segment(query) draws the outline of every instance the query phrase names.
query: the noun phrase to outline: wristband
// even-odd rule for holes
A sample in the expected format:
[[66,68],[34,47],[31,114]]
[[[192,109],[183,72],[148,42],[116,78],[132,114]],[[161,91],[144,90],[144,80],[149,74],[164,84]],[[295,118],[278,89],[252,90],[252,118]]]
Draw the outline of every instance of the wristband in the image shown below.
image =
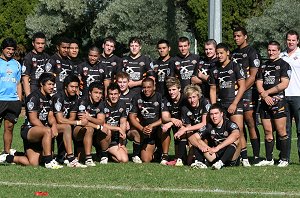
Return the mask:
[[101,125],[97,125],[97,130],[100,130],[98,129],[102,130],[103,128],[103,126]]

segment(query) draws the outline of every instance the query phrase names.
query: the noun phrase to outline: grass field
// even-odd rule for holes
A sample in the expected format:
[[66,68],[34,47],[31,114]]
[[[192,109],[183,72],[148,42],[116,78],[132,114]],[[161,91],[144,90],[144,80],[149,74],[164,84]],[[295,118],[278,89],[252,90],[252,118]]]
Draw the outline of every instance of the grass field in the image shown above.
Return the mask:
[[[132,164],[134,163],[122,164],[110,163],[106,165],[97,164],[97,166],[84,169],[77,169],[65,167],[59,170],[51,170],[40,167],[26,167],[15,165],[0,166],[0,197],[36,197],[34,193],[38,191],[48,192],[48,197],[184,197],[277,197],[285,196],[294,197],[300,197],[299,181],[300,169],[296,152],[296,141],[294,137],[293,142],[293,150],[291,159],[294,163],[285,168],[271,167],[256,167],[246,168],[242,167],[226,168],[216,171],[210,169],[202,170],[197,170],[186,167],[176,167],[164,166],[156,163],[146,164]],[[22,119],[20,119],[15,129],[13,144],[13,148],[23,151],[22,143],[19,132]],[[264,146],[262,143],[261,148],[262,157],[264,155]],[[251,145],[249,149],[249,156],[252,156],[251,149]],[[277,151],[273,155],[277,157]],[[0,145],[2,149],[2,140]]]

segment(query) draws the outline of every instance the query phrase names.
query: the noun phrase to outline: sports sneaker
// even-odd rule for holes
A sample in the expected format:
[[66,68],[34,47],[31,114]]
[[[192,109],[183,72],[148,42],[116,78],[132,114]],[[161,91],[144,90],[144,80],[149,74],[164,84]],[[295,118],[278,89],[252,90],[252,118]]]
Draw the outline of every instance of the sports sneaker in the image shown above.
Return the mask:
[[273,166],[274,164],[274,160],[273,159],[269,161],[267,160],[263,160],[253,166]]
[[242,162],[243,167],[251,167],[251,166],[248,159],[242,159],[241,164]]
[[279,160],[278,168],[279,167],[287,167],[289,163],[287,162],[289,161],[283,160]]
[[212,165],[212,169],[216,170],[220,170],[224,165],[222,161],[220,160],[216,162]]
[[0,157],[0,163],[6,163],[6,157],[10,154],[1,154]]
[[52,169],[59,169],[64,167],[60,165],[53,159],[53,160],[48,163],[45,163],[45,168]]
[[74,160],[68,163],[67,166],[68,167],[84,168],[88,167],[86,166],[88,165],[84,165],[80,163],[79,162],[77,159],[74,159]]
[[88,166],[92,167],[96,166],[96,165],[92,159],[88,159],[85,161],[85,165]]
[[65,159],[64,158],[63,164],[68,165],[70,163],[69,160]]
[[173,166],[176,164],[176,160],[171,160],[173,161],[168,161],[166,164],[166,165]]
[[160,164],[165,165],[167,165],[168,161],[166,159],[162,159],[160,163]]
[[184,165],[182,161],[182,159],[178,158],[176,161],[175,166],[183,166]]
[[108,164],[108,157],[101,157],[100,164]]
[[138,157],[140,156],[133,156],[132,159],[133,163],[142,163],[142,160]]
[[195,162],[191,164],[191,167],[195,169],[206,169],[207,167],[205,164],[197,160],[195,160]]

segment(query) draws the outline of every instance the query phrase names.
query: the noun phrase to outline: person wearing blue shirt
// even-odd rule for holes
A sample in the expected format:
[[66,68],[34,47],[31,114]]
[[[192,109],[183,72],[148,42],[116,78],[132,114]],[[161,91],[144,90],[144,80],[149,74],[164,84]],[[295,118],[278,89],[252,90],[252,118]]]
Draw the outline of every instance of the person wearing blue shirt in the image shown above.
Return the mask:
[[17,45],[16,41],[11,38],[7,38],[3,40],[1,45],[0,66],[0,124],[4,120],[4,153],[9,153],[11,149],[14,125],[17,123],[18,117],[21,111],[22,103],[21,104],[22,88],[20,83],[21,73],[21,66],[13,57],[14,53],[16,49]]

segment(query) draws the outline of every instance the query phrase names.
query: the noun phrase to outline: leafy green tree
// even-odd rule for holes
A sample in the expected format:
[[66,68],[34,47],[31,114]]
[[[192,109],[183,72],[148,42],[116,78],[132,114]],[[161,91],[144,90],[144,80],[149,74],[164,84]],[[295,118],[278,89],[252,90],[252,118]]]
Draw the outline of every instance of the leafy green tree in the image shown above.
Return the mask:
[[98,37],[113,36],[120,42],[127,44],[129,38],[133,36],[138,36],[143,42],[143,51],[153,56],[156,56],[155,47],[157,41],[162,38],[166,38],[171,41],[176,41],[179,35],[183,34],[187,27],[183,11],[179,9],[176,9],[174,2],[167,0],[133,0],[129,1],[119,0],[115,0],[102,12],[98,14],[95,24],[91,32],[92,39],[97,39]]
[[264,56],[266,55],[266,46],[269,41],[274,40],[280,42],[282,47],[284,46],[285,34],[288,30],[293,29],[300,33],[300,14],[299,16],[300,5],[299,1],[289,0],[275,0],[275,2],[263,12],[262,16],[249,18],[246,22],[247,22],[247,28],[252,36],[254,45],[259,48]]
[[26,35],[26,31],[25,20],[28,14],[32,13],[34,11],[33,9],[36,4],[38,0],[1,0],[0,3],[0,32],[1,38],[0,36],[0,41],[1,43],[3,39],[7,37],[11,37],[15,39],[20,44],[24,46],[28,43],[28,38]]
[[[246,24],[245,19],[252,16],[257,16],[261,14],[264,8],[265,8],[274,0],[245,0],[241,1],[231,0],[222,1],[222,42],[228,43],[232,49],[234,47],[234,43],[232,35],[233,33],[233,28],[236,26],[245,26]],[[194,29],[196,33],[196,37],[200,44],[204,42],[208,39],[208,14],[209,6],[208,1],[196,0],[188,0],[187,5],[191,11],[189,12],[192,20],[191,24]],[[202,48],[202,46],[199,47]]]

